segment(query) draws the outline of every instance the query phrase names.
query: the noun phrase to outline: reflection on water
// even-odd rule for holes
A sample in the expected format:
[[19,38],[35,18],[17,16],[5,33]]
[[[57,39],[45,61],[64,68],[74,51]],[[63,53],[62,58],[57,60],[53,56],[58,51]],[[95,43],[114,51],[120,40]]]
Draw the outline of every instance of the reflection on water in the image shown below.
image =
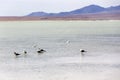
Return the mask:
[[[64,21],[38,21],[34,22],[30,21],[25,22],[23,21],[19,22],[15,21],[17,22],[0,22],[0,80],[34,80],[32,79],[39,80],[81,80],[79,79],[86,80],[119,80],[120,78],[119,76],[120,72],[120,53],[119,55],[120,49],[120,22],[118,21]],[[38,48],[42,48],[46,50],[46,52],[40,55],[36,52]],[[86,51],[83,56],[80,52],[80,49],[83,49],[88,50]],[[21,55],[16,57],[13,53],[15,51],[21,54]],[[25,55],[23,51],[26,50],[27,54]]]

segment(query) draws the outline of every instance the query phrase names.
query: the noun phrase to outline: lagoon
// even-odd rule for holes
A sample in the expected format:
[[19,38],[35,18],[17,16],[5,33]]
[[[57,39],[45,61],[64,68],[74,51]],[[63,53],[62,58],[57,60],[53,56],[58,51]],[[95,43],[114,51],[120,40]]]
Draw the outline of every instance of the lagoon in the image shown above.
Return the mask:
[[[104,21],[1,21],[0,24],[0,80],[34,80],[32,79],[39,80],[91,80],[119,80],[120,78],[119,76],[120,72],[120,21],[118,20],[112,20],[106,21],[102,20]],[[36,52],[38,48],[42,48],[46,50],[45,54],[38,55]],[[80,50],[81,48],[87,50],[87,52],[82,55],[81,56]],[[19,57],[15,57],[13,53],[14,51],[18,52],[21,54]],[[28,53],[26,56],[22,53],[25,49]],[[32,47],[37,45],[37,48]]]

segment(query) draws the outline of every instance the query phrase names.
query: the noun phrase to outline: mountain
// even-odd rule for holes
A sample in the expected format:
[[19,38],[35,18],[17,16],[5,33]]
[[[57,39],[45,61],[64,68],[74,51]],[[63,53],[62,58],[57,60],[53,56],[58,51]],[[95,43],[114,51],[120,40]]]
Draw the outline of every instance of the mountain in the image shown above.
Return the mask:
[[17,21],[22,20],[20,21],[25,20],[23,21],[32,20],[120,20],[120,5],[118,6],[113,6],[106,8],[96,5],[90,5],[82,8],[67,12],[54,13],[38,12],[32,12],[32,13],[25,16],[19,16],[21,17],[17,16],[0,16],[0,21]]
[[36,17],[34,16],[38,17],[36,16],[43,17],[55,17],[68,16],[78,15],[89,14],[93,14],[105,12],[108,13],[115,12],[119,13],[118,12],[120,13],[120,6],[110,7],[106,8],[96,5],[91,5],[78,9],[68,12],[52,13],[40,12],[34,12],[26,16],[31,16]]
[[26,16],[44,16],[48,15],[48,13],[42,12],[33,12],[30,14]]
[[112,6],[106,9],[106,11],[114,11],[118,10],[116,11],[120,10],[120,5],[118,6],[112,7]]
[[56,14],[59,16],[63,16],[72,15],[85,14],[94,13],[101,12],[105,10],[105,8],[95,5],[89,5],[91,6],[82,7],[84,8],[74,10],[69,12],[63,12]]
[[93,13],[101,12],[105,10],[105,8],[95,5],[89,5],[91,6],[87,6],[83,8],[72,11],[69,13],[76,14],[80,14]]

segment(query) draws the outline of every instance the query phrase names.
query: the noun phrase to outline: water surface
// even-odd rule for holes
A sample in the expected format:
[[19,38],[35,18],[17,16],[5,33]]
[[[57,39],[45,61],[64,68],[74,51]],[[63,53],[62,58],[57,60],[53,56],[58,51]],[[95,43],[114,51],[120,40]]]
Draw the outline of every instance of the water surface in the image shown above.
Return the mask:
[[[34,80],[81,80],[119,80],[120,78],[119,76],[120,72],[120,21],[12,21],[14,22],[8,21],[2,22],[0,22],[0,80]],[[37,48],[42,48],[46,50],[46,52],[40,55],[35,52],[39,49]],[[87,50],[87,52],[82,55],[81,54],[79,50],[80,48]],[[15,57],[13,53],[14,51],[18,52],[21,54],[19,57]],[[26,55],[24,55],[23,52],[25,50],[29,53]],[[36,48],[33,46],[37,46]]]

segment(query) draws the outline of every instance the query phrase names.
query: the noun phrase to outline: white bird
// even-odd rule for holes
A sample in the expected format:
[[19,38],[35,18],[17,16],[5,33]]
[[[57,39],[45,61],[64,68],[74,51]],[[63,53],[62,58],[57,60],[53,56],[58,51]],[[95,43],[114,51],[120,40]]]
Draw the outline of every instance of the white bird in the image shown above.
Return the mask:
[[67,44],[71,42],[69,41],[68,39],[66,42]]
[[32,46],[35,48],[38,46],[36,45]]

